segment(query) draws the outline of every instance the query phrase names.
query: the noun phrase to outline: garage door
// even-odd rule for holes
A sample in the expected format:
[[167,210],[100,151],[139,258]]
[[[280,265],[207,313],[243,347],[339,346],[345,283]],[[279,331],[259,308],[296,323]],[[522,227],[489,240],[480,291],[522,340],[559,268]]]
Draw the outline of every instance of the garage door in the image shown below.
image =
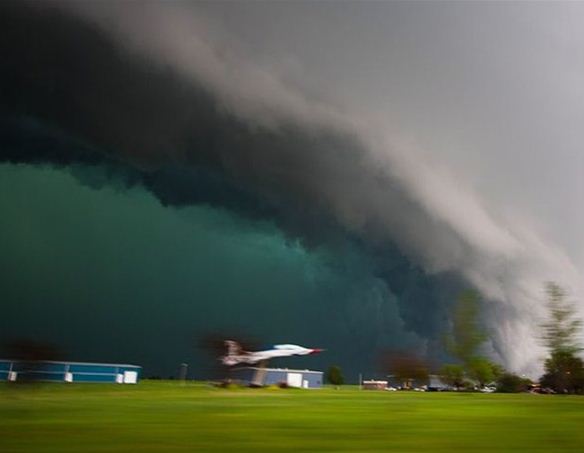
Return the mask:
[[287,385],[291,387],[301,387],[302,385],[302,374],[300,373],[288,373],[287,376]]

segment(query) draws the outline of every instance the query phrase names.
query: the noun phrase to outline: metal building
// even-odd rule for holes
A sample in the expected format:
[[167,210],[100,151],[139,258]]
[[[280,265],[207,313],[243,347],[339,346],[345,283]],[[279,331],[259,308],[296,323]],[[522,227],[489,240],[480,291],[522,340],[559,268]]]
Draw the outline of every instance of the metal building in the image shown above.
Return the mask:
[[0,381],[16,381],[31,380],[51,382],[74,382],[107,383],[134,384],[138,383],[142,370],[140,366],[125,364],[112,364],[77,362],[45,361],[32,362],[13,360],[0,360]]
[[323,383],[323,372],[319,371],[286,369],[276,368],[243,367],[232,370],[232,375],[234,379],[244,384],[248,384],[257,383],[259,374],[264,385],[286,385],[290,387],[303,388],[321,388]]

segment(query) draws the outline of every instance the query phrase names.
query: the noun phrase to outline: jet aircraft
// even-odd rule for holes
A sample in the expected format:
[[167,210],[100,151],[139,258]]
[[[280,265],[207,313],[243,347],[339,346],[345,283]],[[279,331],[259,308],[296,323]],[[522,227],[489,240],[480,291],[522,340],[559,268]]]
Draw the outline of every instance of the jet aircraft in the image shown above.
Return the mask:
[[227,348],[227,354],[219,359],[223,364],[228,366],[232,366],[244,363],[247,364],[253,364],[260,363],[260,366],[264,367],[267,361],[273,358],[314,354],[322,352],[324,349],[314,348],[306,348],[301,346],[290,344],[286,344],[274,345],[272,349],[257,351],[244,351],[238,342],[231,340],[226,340],[225,345]]

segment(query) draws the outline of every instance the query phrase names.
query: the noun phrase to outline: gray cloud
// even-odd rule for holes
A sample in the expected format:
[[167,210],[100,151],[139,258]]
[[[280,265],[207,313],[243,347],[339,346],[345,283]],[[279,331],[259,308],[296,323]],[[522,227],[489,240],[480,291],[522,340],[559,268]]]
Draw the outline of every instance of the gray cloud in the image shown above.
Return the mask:
[[[294,213],[319,222],[320,212],[365,242],[376,244],[393,243],[429,273],[459,273],[490,300],[486,310],[496,349],[515,370],[529,367],[538,353],[533,336],[541,312],[540,290],[543,280],[555,279],[581,295],[582,253],[562,236],[562,224],[542,222],[540,214],[566,213],[557,197],[572,189],[576,201],[583,188],[572,176],[582,159],[570,157],[573,147],[561,153],[559,159],[573,162],[548,175],[555,184],[565,171],[573,185],[545,196],[555,205],[548,210],[535,210],[530,189],[539,188],[542,177],[524,174],[526,182],[513,181],[514,170],[527,159],[529,146],[535,142],[568,147],[560,141],[564,117],[554,121],[551,114],[530,116],[532,94],[551,81],[545,75],[529,76],[547,58],[555,57],[557,48],[545,49],[540,33],[570,50],[572,36],[559,30],[540,7],[530,10],[534,23],[504,20],[500,7],[478,10],[450,5],[462,18],[460,27],[433,6],[373,5],[361,8],[351,4],[329,18],[330,8],[320,5],[281,6],[291,19],[307,26],[285,27],[287,34],[281,33],[282,14],[274,4],[227,6],[150,3],[141,5],[106,3],[56,3],[62,10],[91,22],[124,49],[121,59],[129,58],[153,69],[152,86],[141,87],[147,98],[140,112],[132,112],[137,119],[134,129],[146,132],[138,143],[128,133],[133,117],[122,111],[117,136],[112,118],[104,119],[104,109],[94,112],[108,127],[101,131],[79,125],[77,131],[125,152],[125,158],[152,169],[165,162],[206,163],[271,204],[298,206]],[[192,146],[193,131],[206,126],[204,114],[193,114],[192,92],[198,93],[196,100],[213,99],[216,117],[236,123],[244,145],[218,140],[207,157]],[[562,100],[572,92],[563,84],[561,89],[548,91],[550,112],[576,108]],[[549,57],[513,60],[535,43]],[[513,34],[513,29],[536,28],[533,44]],[[576,64],[556,77],[572,80],[580,69]],[[536,156],[545,162],[551,151],[539,148]],[[487,43],[495,33],[504,36],[493,45]],[[269,41],[255,52],[258,39]],[[234,25],[238,13],[247,18]],[[534,86],[526,88],[519,80],[526,80]],[[325,53],[320,63],[314,52]],[[583,225],[580,215],[572,223]],[[519,18],[515,5],[511,17]],[[556,18],[564,18],[563,6]],[[476,21],[485,12],[484,22]]]

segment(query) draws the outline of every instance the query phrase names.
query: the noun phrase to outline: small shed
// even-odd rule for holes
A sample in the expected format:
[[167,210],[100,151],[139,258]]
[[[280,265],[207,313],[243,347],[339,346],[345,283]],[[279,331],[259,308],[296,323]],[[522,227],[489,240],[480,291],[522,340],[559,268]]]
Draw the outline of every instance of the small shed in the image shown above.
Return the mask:
[[142,368],[136,365],[124,364],[114,364],[79,362],[47,361],[34,361],[4,360],[0,359],[0,381],[26,381],[67,382],[136,384],[139,380]]
[[289,387],[302,388],[321,388],[323,384],[323,372],[319,371],[275,368],[245,367],[232,370],[232,375],[235,380],[247,385],[285,385]]

